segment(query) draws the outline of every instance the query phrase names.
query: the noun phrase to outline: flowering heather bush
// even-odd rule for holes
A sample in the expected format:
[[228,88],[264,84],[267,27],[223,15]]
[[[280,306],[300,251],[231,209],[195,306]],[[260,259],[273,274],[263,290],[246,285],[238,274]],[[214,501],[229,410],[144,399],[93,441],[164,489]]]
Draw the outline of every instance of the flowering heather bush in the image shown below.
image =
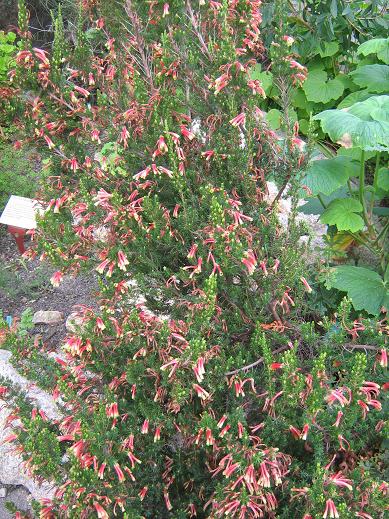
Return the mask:
[[[342,305],[339,323],[320,323],[327,336],[322,340],[311,324],[302,324],[305,291],[312,291],[305,277],[294,206],[287,229],[278,224],[276,204],[266,198],[266,181],[274,179],[279,186],[278,201],[288,184],[295,201],[300,168],[304,165],[304,148],[294,129],[287,126],[282,140],[263,121],[260,105],[264,92],[251,72],[265,54],[260,37],[260,2],[255,0],[151,2],[129,0],[113,5],[109,2],[83,2],[75,47],[67,41],[60,13],[55,21],[56,35],[51,55],[28,44],[18,53],[14,81],[30,91],[22,116],[28,132],[51,152],[46,165],[46,185],[41,196],[48,209],[37,234],[35,251],[59,266],[51,282],[58,285],[65,273],[94,268],[100,278],[100,312],[84,307],[79,310],[84,325],[64,342],[68,357],[46,365],[39,343],[30,344],[15,330],[4,334],[3,340],[27,375],[45,384],[59,400],[63,418],[54,422],[22,400],[16,389],[3,384],[1,391],[17,408],[9,423],[20,417],[23,426],[8,441],[17,441],[32,472],[57,484],[56,497],[40,504],[41,518],[242,517],[378,517],[383,509],[387,485],[380,478],[382,440],[385,428],[381,413],[386,353],[384,346],[385,323],[349,322],[349,304]],[[296,81],[295,57],[281,52],[275,69],[280,72],[285,96]],[[362,333],[367,353],[346,342]],[[371,449],[372,460],[363,459],[365,449]]]

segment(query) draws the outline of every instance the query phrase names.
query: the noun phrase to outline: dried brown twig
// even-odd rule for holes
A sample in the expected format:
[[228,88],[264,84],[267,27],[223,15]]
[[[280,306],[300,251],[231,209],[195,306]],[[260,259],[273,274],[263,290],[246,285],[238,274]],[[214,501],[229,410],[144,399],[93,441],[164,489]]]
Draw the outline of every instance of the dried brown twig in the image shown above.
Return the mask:
[[[242,371],[247,371],[251,369],[264,362],[264,358],[262,357],[258,359],[258,360],[251,364],[237,369],[236,370],[225,373],[225,376],[230,376],[238,373]],[[273,351],[272,353],[275,354],[281,353],[290,349],[290,345],[285,345]]]

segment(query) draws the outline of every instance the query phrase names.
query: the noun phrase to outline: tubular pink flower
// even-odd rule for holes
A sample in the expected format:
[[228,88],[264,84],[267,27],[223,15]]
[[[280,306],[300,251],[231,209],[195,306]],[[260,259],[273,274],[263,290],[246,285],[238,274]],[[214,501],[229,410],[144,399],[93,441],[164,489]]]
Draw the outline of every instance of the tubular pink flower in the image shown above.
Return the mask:
[[89,97],[90,93],[89,91],[84,88],[77,86],[79,85],[74,85],[74,89],[79,93],[85,97]]
[[295,60],[291,60],[290,63],[290,67],[293,69],[295,69],[306,72],[306,67],[305,67],[296,61]]
[[229,478],[239,467],[240,466],[239,463],[233,463],[229,462],[227,465],[227,466],[223,472],[223,475],[227,478]]
[[181,132],[184,137],[190,141],[191,141],[195,138],[195,134],[186,127],[183,125],[181,125],[180,128]]
[[119,142],[123,143],[124,148],[127,148],[128,144],[128,140],[131,136],[126,126],[123,126],[120,135]]
[[167,490],[164,490],[164,498],[166,507],[168,511],[170,511],[174,508],[173,507],[170,501],[169,494]]
[[62,272],[58,271],[53,274],[53,275],[50,279],[51,284],[55,287],[58,287],[60,284],[63,278],[63,276]]
[[328,480],[328,483],[332,483],[337,486],[342,488],[346,488],[350,490],[352,490],[352,481],[349,479],[345,478],[343,474],[339,471],[338,473],[331,475]]
[[215,91],[215,95],[216,95],[223,89],[227,86],[230,80],[230,76],[226,73],[221,76],[217,78],[214,82]]
[[270,475],[267,469],[265,461],[260,464],[259,474],[260,473],[259,481],[258,481],[263,487],[268,488],[270,487]]
[[139,491],[138,495],[141,501],[143,501],[148,491],[148,487],[146,486],[144,487]]
[[261,82],[258,80],[250,80],[247,82],[247,86],[252,90],[253,95],[259,95],[264,98],[266,98],[266,94],[265,91],[262,86]]
[[158,426],[155,431],[154,436],[154,440],[153,438],[154,443],[160,440],[161,428]]
[[339,518],[339,514],[332,499],[327,499],[326,504],[325,510],[323,514],[323,519],[329,518],[333,519],[337,519]]
[[228,417],[226,416],[228,415],[223,415],[218,422],[217,425],[217,426],[220,430],[223,426]]
[[239,379],[234,381],[234,386],[236,397],[242,396],[243,398],[245,395],[245,394],[243,390],[243,384],[241,380]]
[[377,356],[378,361],[381,366],[385,368],[387,368],[388,365],[387,350],[383,348],[384,349],[381,349]]
[[172,359],[172,360],[161,366],[160,369],[161,371],[165,371],[166,369],[171,368],[169,373],[168,378],[170,378],[173,376],[177,369],[179,365],[179,360],[177,359]]
[[220,432],[219,434],[220,438],[223,438],[227,433],[230,430],[231,426],[232,425],[227,424]]
[[255,256],[252,250],[248,250],[245,254],[245,258],[242,259],[242,262],[246,267],[248,271],[249,275],[252,275],[255,270],[257,263],[256,257]]
[[47,144],[49,148],[49,149],[53,149],[55,146],[53,142],[50,137],[49,137],[46,135],[43,136]]
[[264,261],[260,261],[259,264],[260,269],[262,270],[265,276],[268,276],[268,272],[266,266],[266,262]]
[[282,39],[286,42],[287,46],[289,46],[293,45],[294,41],[295,41],[293,37],[288,35],[284,35]]
[[117,475],[119,482],[123,482],[125,481],[125,477],[123,471],[121,469],[120,465],[117,463],[114,464],[114,469]]
[[368,412],[369,412],[369,408],[367,404],[361,400],[357,400],[357,404],[361,407],[362,411],[363,420],[364,419],[365,419]]
[[79,169],[79,165],[76,158],[74,156],[71,160],[70,158],[70,169],[74,172],[75,172]]
[[204,367],[204,360],[201,356],[197,361],[196,365],[193,368],[197,381],[197,382],[201,383],[204,379],[205,370]]
[[293,426],[289,426],[289,430],[291,434],[292,434],[295,439],[300,439],[302,434],[300,430],[297,428]]
[[162,166],[159,166],[159,172],[162,173],[166,174],[169,178],[173,178],[173,172],[170,170]]
[[164,154],[168,152],[168,147],[166,143],[165,138],[162,136],[160,136],[157,142],[157,147],[158,151],[162,154]]
[[235,127],[241,126],[245,126],[244,125],[246,121],[246,117],[245,113],[241,113],[231,120],[230,119],[230,124]]
[[98,330],[102,331],[106,329],[106,327],[103,321],[100,317],[97,317],[96,320],[96,325],[98,329]]
[[[128,457],[130,461],[132,469],[133,468],[134,468],[136,463],[138,464],[142,464],[142,461],[136,457],[133,453],[134,452],[129,451],[127,454]],[[133,445],[130,447],[133,448]]]
[[304,277],[301,277],[300,279],[304,286],[307,292],[308,293],[312,293],[312,289],[307,281]]
[[338,411],[336,420],[333,425],[333,426],[338,427],[339,427],[340,422],[342,417],[343,417],[343,413],[342,411]]
[[147,419],[145,419],[141,429],[141,434],[148,434],[149,428],[149,420]]
[[215,151],[213,150],[209,150],[205,152],[202,152],[202,157],[204,157],[207,162],[215,155]]
[[104,472],[106,467],[106,463],[104,463],[106,462],[102,463],[98,471],[98,478],[102,480],[104,479]]
[[205,433],[206,441],[206,445],[209,446],[213,445],[214,444],[214,440],[211,429],[207,428],[206,429]]
[[106,511],[105,510],[99,503],[95,502],[94,501],[94,505],[93,505],[97,513],[97,517],[100,519],[109,519],[109,517]]
[[202,388],[202,387],[197,384],[193,384],[193,387],[196,392],[197,396],[202,400],[206,400],[210,397],[209,393]]
[[97,142],[99,144],[101,143],[100,136],[100,131],[96,129],[93,129],[91,135],[91,139],[93,142]]
[[187,256],[188,259],[192,259],[196,256],[197,248],[198,250],[198,246],[195,242],[191,247]]
[[107,417],[111,418],[115,418],[114,419],[119,417],[118,404],[116,403],[112,403],[108,405],[107,404],[106,411]]
[[81,440],[78,441],[70,447],[70,450],[72,450],[75,456],[76,456],[79,460],[84,450],[86,445],[85,441],[81,439]]
[[151,167],[149,166],[145,168],[145,169],[134,175],[134,180],[137,180],[144,179],[148,176],[151,171]]
[[169,16],[169,3],[165,3],[163,7],[163,15],[161,16],[166,17],[168,14]]
[[120,270],[125,271],[127,270],[126,267],[129,263],[127,258],[125,254],[121,251],[118,251],[117,255],[118,257],[118,266]]
[[[326,398],[327,402],[331,405],[337,402],[343,407],[346,405],[350,404],[351,400],[351,391],[350,389],[346,387],[341,387],[343,388],[334,389]],[[344,394],[346,391],[348,394],[348,399]]]
[[308,433],[309,429],[309,424],[305,424],[303,427],[301,435],[301,439],[304,440],[308,439],[307,438]]

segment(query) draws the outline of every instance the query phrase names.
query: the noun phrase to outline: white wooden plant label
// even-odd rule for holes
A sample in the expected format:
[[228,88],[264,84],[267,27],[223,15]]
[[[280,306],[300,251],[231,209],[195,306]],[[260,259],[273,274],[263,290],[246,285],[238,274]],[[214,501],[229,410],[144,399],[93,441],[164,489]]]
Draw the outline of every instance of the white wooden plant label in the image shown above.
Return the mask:
[[28,198],[12,195],[9,200],[0,218],[0,224],[26,229],[34,229],[37,227],[36,218],[36,214],[41,213],[42,209],[39,203],[35,200]]

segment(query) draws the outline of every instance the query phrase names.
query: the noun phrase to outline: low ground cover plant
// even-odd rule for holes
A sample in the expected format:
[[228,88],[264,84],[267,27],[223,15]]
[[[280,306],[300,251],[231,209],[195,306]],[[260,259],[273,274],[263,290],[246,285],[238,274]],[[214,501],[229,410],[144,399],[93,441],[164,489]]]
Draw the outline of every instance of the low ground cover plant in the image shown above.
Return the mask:
[[[40,255],[59,266],[51,281],[57,286],[65,274],[93,268],[100,277],[99,311],[84,307],[79,312],[83,324],[64,341],[66,355],[46,364],[44,344],[29,337],[25,325],[9,329],[2,323],[1,345],[12,350],[14,364],[56,396],[62,418],[52,420],[30,404],[12,384],[2,380],[1,393],[15,409],[10,421],[15,430],[6,441],[16,442],[32,473],[56,483],[55,497],[35,505],[42,518],[224,517],[381,517],[388,489],[384,479],[385,415],[386,321],[352,316],[350,300],[343,301],[336,316],[311,323],[305,296],[313,291],[305,276],[303,232],[296,218],[298,197],[308,153],[295,124],[286,125],[285,136],[277,135],[269,126],[260,107],[264,84],[254,75],[265,51],[261,37],[261,2],[254,0],[197,3],[176,1],[151,3],[129,0],[116,3],[83,2],[75,45],[68,41],[60,12],[55,20],[56,32],[51,54],[32,47],[27,37],[16,59],[15,84],[35,94],[27,98],[18,117],[32,137],[50,152],[40,197],[46,208],[29,255]],[[275,55],[274,71],[287,91],[306,78],[298,75],[292,55]],[[279,223],[277,204],[287,189],[293,205],[286,226]],[[268,199],[267,180],[276,180],[279,190],[275,198]],[[21,34],[26,34],[25,7],[21,0]]]

